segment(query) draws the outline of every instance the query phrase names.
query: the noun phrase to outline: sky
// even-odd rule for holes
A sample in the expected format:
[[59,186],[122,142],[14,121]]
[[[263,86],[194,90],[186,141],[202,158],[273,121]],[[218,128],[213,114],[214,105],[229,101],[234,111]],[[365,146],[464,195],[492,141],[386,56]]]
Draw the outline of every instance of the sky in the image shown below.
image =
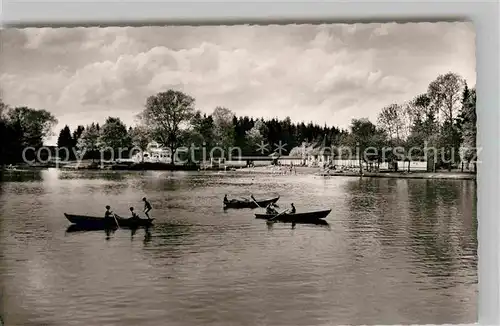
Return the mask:
[[[128,126],[136,123],[136,115],[143,110],[147,97],[169,89],[180,90],[195,98],[196,108],[209,114],[218,106],[227,107],[238,116],[290,118],[295,122],[313,122],[347,128],[353,118],[368,118],[374,122],[382,107],[395,103],[402,103],[426,91],[429,83],[439,75],[450,71],[460,74],[471,87],[476,84],[475,33],[472,23],[405,23],[296,25],[180,26],[3,29],[0,35],[0,90],[3,101],[12,106],[26,106],[50,111],[58,119],[55,134],[67,124],[71,129],[94,122],[102,124],[108,116],[119,116]],[[57,135],[46,140],[51,146],[57,142]]]

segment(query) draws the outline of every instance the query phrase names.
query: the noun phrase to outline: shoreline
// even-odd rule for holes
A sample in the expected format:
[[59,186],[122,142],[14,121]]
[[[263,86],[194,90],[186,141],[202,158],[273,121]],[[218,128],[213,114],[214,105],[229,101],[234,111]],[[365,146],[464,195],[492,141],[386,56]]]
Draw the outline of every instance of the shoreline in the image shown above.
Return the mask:
[[380,178],[387,178],[410,179],[437,179],[460,180],[476,180],[476,175],[471,173],[461,172],[419,172],[409,173],[387,172],[371,173],[369,172],[365,173],[361,176],[357,173],[347,172],[342,173],[322,173],[317,176],[330,177],[340,176],[357,177]]
[[[53,167],[65,171],[79,171],[86,170],[109,171],[163,171],[167,170],[174,171],[192,171],[205,172],[222,171],[245,174],[265,174],[282,176],[297,175],[308,175],[322,177],[349,177],[384,178],[413,179],[437,179],[460,180],[476,180],[476,174],[468,172],[451,171],[427,172],[393,172],[389,171],[385,172],[364,172],[362,176],[356,171],[332,172],[326,172],[322,169],[318,167],[308,167],[298,166],[290,173],[289,166],[283,166],[280,168],[273,166],[268,166],[233,168],[224,170],[223,168],[215,169],[201,169],[193,167],[162,165],[161,164],[141,164],[138,166],[121,166],[114,168],[107,167],[101,168],[91,164],[81,164],[77,167],[71,165],[67,166]],[[19,166],[12,169],[1,169],[0,172],[25,172],[41,170],[49,167],[33,166],[28,167],[24,166]]]
[[[468,172],[458,172],[454,171],[450,172],[446,171],[432,172],[424,172],[426,171],[418,172],[393,172],[389,171],[385,172],[364,172],[362,176],[357,172],[352,171],[340,172],[326,172],[318,167],[296,167],[296,173],[292,171],[291,175],[312,175],[322,177],[350,177],[383,178],[412,179],[437,179],[460,180],[476,180],[476,174]],[[260,174],[265,174],[290,175],[289,168],[285,167],[280,171],[278,168],[265,167],[243,168],[236,171],[240,172]]]

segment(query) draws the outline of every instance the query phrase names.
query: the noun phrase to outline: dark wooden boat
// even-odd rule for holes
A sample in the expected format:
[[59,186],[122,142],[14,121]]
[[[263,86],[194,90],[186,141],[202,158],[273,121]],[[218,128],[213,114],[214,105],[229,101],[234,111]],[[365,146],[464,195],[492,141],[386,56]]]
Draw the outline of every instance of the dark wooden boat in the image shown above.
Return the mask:
[[231,208],[237,209],[242,208],[254,208],[265,207],[270,204],[275,203],[279,200],[280,196],[278,196],[273,198],[261,200],[257,200],[257,202],[259,206],[251,199],[241,200],[233,199],[226,203],[224,203],[224,209]]
[[[306,220],[298,221],[294,222],[298,225],[303,225],[318,226],[330,228],[330,224],[324,219],[316,219],[312,220]],[[273,223],[271,222],[280,223],[292,223],[289,221],[280,221],[279,218],[279,216],[275,222],[275,220],[271,221],[267,221],[268,225],[272,225]]]
[[287,213],[282,214],[274,218],[276,215],[270,214],[255,214],[255,217],[259,219],[264,219],[268,220],[273,218],[273,220],[281,222],[289,223],[293,222],[300,223],[307,223],[317,221],[327,217],[331,213],[331,209],[326,210],[316,211],[309,212],[291,214]]
[[115,228],[118,221],[119,227],[130,228],[148,227],[152,225],[154,219],[143,219],[141,218],[137,219],[117,217],[115,222],[114,218],[106,220],[102,217],[98,217],[82,215],[76,215],[64,213],[65,217],[73,224],[77,225],[81,228],[86,229],[100,229]]

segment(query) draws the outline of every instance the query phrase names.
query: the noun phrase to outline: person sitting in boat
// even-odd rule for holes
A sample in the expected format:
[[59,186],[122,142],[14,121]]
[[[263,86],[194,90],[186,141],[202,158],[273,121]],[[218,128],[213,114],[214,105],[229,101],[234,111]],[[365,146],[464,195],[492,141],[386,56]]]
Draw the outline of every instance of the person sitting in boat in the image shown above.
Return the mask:
[[235,199],[228,200],[227,195],[228,194],[226,194],[223,201],[225,203],[223,204],[234,203],[239,202],[237,201],[239,200]]
[[110,206],[108,205],[107,204],[105,208],[106,208],[105,216],[103,217],[108,218],[112,217],[112,213],[113,214],[111,210],[110,211]]
[[279,214],[278,213],[274,208],[274,207],[273,203],[271,203],[267,205],[266,210],[266,214],[273,215]]
[[150,219],[150,217],[148,213],[150,212],[152,208],[151,204],[147,201],[146,197],[144,197],[143,200],[145,205],[144,208],[144,212],[148,219]]
[[132,215],[131,219],[138,220],[141,218],[134,212],[134,208],[132,207],[130,207],[130,210]]
[[291,203],[291,207],[292,207],[290,211],[291,214],[295,214],[296,213],[296,209],[293,203]]
[[114,213],[111,210],[109,205],[107,205],[106,208],[105,216],[104,217],[105,221],[113,221],[111,222],[115,223],[114,217]]

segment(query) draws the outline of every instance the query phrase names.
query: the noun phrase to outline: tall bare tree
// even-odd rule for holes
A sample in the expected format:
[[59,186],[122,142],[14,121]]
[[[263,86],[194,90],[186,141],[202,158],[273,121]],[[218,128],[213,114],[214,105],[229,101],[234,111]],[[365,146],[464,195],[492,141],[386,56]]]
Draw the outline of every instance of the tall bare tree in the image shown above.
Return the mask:
[[443,149],[449,163],[447,168],[451,171],[454,151],[458,150],[456,142],[458,132],[455,124],[455,120],[461,107],[462,93],[465,83],[462,77],[454,73],[450,72],[443,75],[439,75],[436,79],[429,84],[428,90],[428,94],[432,104],[438,115],[443,117],[442,125],[443,129],[442,141]]
[[464,86],[464,81],[462,77],[454,73],[450,72],[443,75],[439,75],[436,79],[429,84],[428,93],[431,103],[438,114],[439,119],[442,116],[445,121],[452,121],[456,117],[456,113],[459,111],[462,97],[462,93]]
[[391,105],[384,107],[379,114],[377,122],[380,128],[385,131],[392,141],[399,144],[401,140],[404,126],[403,125],[404,122],[403,119],[404,110],[402,106],[398,104],[391,104]]

